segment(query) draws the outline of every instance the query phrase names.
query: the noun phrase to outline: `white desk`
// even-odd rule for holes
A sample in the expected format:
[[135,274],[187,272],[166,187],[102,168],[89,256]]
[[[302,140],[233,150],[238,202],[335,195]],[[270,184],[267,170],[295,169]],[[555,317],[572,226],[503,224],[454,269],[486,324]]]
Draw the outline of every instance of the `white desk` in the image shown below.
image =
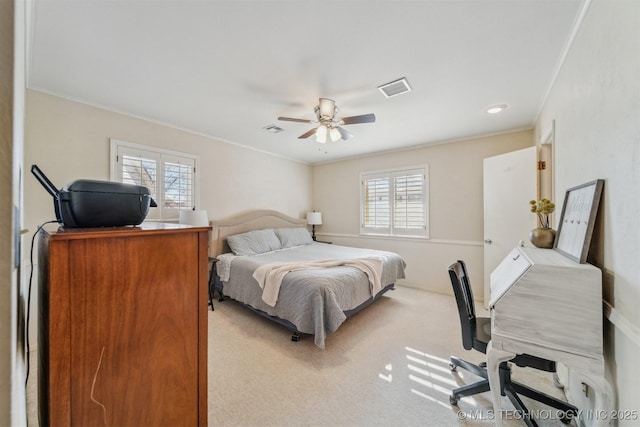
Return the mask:
[[[596,392],[596,409],[610,410],[612,400],[612,388],[604,377],[604,365],[602,335],[601,271],[590,264],[579,264],[553,250],[533,248],[516,247],[491,274],[491,299],[489,304],[492,320],[492,338],[487,349],[487,365],[494,409],[498,425],[502,424],[498,413],[502,408],[499,382],[499,366],[501,362],[510,360],[517,354],[525,353],[562,363],[581,374]],[[607,425],[608,419],[595,420],[600,425]]]

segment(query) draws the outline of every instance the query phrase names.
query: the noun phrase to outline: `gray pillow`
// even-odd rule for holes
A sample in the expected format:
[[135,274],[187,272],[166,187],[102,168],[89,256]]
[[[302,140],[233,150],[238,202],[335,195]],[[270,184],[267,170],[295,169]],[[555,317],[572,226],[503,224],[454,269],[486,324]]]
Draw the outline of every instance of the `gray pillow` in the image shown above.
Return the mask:
[[289,228],[278,228],[274,230],[281,243],[282,248],[287,248],[296,246],[305,245],[313,243],[312,238],[307,229],[302,227],[293,227]]
[[227,242],[230,248],[235,255],[254,255],[269,252],[274,250],[281,249],[281,244],[273,229],[262,229],[234,235],[227,237]]

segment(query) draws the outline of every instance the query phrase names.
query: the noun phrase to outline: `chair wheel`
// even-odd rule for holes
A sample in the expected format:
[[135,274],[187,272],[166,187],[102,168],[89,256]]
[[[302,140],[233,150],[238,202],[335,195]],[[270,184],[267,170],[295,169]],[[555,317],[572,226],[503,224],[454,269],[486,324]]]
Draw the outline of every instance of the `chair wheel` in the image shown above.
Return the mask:
[[449,396],[449,400],[451,405],[457,406],[458,401],[458,397],[457,399],[453,394]]
[[449,366],[451,371],[456,371],[457,367],[456,365],[451,362],[450,361]]

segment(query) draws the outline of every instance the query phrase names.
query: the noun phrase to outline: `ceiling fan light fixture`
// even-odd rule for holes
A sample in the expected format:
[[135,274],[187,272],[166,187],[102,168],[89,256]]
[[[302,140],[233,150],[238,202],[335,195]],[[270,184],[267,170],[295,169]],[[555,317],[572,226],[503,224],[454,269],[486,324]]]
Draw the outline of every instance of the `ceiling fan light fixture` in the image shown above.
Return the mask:
[[316,142],[321,143],[326,143],[327,141],[327,127],[324,125],[320,125],[316,131]]
[[333,118],[336,112],[335,101],[327,98],[319,98],[319,116],[324,117]]
[[314,108],[314,112],[317,116],[317,120],[303,119],[279,116],[278,120],[293,122],[308,123],[314,123],[318,126],[310,129],[298,137],[298,139],[305,139],[315,135],[316,137],[316,142],[324,144],[330,141],[335,142],[341,139],[347,141],[355,136],[340,126],[345,125],[368,123],[374,123],[376,119],[373,113],[337,118],[335,117],[338,110],[333,100],[326,98],[319,98],[319,102]]
[[329,132],[329,135],[332,142],[335,142],[341,139],[341,135],[337,128],[332,127]]

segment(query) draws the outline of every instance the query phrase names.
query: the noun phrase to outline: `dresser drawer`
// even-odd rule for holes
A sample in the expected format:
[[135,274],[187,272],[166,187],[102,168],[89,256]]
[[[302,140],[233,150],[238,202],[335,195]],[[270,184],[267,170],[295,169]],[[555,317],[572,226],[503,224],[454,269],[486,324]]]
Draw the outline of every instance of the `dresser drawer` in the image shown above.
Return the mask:
[[532,264],[520,249],[516,246],[509,254],[490,275],[491,297],[489,306],[493,307],[503,294],[507,290],[529,269]]

